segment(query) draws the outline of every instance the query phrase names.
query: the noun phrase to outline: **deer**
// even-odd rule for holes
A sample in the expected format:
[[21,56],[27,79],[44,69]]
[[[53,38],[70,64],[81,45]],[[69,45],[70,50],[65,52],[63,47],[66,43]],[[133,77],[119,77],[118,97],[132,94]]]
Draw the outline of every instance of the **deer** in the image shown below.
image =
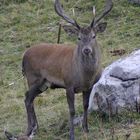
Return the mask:
[[7,139],[8,140],[32,140],[33,136],[34,138],[35,130],[36,129],[34,126],[34,128],[28,136],[27,135],[15,136],[9,132],[5,130],[4,132]]
[[96,38],[97,33],[106,31],[107,22],[99,22],[104,17],[112,10],[113,4],[111,0],[106,0],[105,8],[101,15],[97,16],[99,17],[94,16],[92,22],[86,27],[81,27],[77,22],[77,21],[71,18],[65,13],[59,0],[55,0],[54,5],[55,11],[60,17],[71,25],[71,28],[65,30],[67,33],[72,32],[76,37],[77,35],[78,40],[76,45],[62,44],[56,44],[42,43],[34,45],[26,50],[23,56],[22,65],[22,69],[23,73],[27,80],[28,86],[28,90],[25,95],[25,104],[27,115],[27,119],[28,125],[26,135],[27,133],[27,137],[36,126],[36,133],[38,128],[38,123],[34,108],[34,99],[40,94],[45,91],[49,88],[51,89],[62,88],[66,90],[66,95],[69,111],[69,125],[70,131],[69,129],[70,140],[74,140],[75,138],[74,129],[75,105],[75,93],[82,93],[83,103],[83,116],[82,125],[83,131],[86,135],[88,132],[88,125],[87,121],[89,98],[92,87],[99,79],[101,75],[102,71],[101,62],[101,55],[100,46],[97,41]]

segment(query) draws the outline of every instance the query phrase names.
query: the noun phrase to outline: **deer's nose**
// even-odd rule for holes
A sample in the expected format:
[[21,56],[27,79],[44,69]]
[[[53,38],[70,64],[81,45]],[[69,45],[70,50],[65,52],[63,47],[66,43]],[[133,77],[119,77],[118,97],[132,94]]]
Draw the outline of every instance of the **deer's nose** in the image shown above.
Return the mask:
[[85,48],[84,51],[85,54],[87,55],[91,53],[91,50],[89,48]]

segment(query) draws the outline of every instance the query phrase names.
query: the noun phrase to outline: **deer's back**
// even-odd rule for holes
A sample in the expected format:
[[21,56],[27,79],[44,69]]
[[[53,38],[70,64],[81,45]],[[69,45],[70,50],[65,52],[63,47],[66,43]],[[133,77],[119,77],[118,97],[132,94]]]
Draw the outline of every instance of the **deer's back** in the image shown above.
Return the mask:
[[31,76],[29,75],[37,75],[41,77],[46,78],[48,81],[53,82],[56,84],[58,83],[62,86],[66,86],[64,84],[64,78],[67,73],[70,73],[73,54],[74,51],[74,47],[72,46],[67,45],[49,44],[39,44],[28,49],[25,53],[23,59],[23,71],[25,74],[27,78]]

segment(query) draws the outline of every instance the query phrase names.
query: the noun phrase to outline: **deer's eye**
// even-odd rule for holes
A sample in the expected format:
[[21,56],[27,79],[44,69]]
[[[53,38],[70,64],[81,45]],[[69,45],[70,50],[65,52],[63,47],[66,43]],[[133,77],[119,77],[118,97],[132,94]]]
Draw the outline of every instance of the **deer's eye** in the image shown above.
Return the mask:
[[96,37],[95,33],[92,37],[94,39]]
[[78,36],[78,40],[81,40],[80,36],[79,38]]

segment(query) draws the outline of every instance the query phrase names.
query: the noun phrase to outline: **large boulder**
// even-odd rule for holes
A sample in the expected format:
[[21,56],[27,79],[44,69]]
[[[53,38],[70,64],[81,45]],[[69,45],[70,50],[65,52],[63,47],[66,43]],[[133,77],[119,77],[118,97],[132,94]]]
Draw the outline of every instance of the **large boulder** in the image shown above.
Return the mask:
[[90,98],[89,103],[89,110],[99,110],[103,112],[108,114],[109,113],[115,114],[117,112],[121,112],[125,109],[136,109],[136,105],[137,107],[140,103],[140,50],[138,50],[129,55],[129,56],[118,60],[113,63],[104,70],[100,79],[93,87]]

